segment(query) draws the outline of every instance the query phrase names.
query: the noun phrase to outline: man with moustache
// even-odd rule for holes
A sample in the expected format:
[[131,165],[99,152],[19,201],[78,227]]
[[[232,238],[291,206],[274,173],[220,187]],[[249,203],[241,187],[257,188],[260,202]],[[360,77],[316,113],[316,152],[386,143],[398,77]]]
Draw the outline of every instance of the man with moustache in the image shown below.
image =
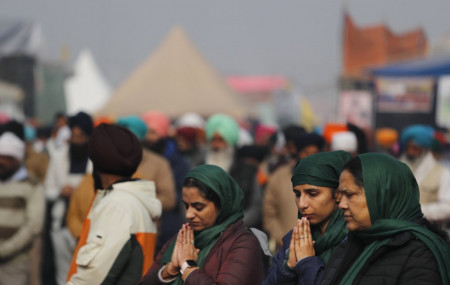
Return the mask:
[[[46,250],[53,249],[53,253],[47,252],[46,261],[50,258],[54,258],[54,265],[56,284],[64,284],[69,269],[72,256],[76,241],[66,226],[65,221],[65,217],[68,205],[72,194],[79,184],[85,174],[92,172],[92,164],[89,160],[88,155],[88,141],[93,129],[92,117],[82,111],[77,114],[69,118],[69,125],[71,132],[71,136],[68,145],[63,145],[58,149],[51,153],[49,166],[45,182],[45,192],[47,201],[49,208],[50,224],[49,222],[50,248],[47,240],[45,247]],[[48,278],[49,272],[44,270],[44,278]]]
[[440,223],[444,223],[450,219],[450,171],[434,158],[430,149],[434,134],[434,128],[424,125],[413,125],[404,129],[401,135],[401,142],[404,148],[404,152],[400,159],[402,162],[406,163],[413,173],[419,186],[421,208],[424,215],[428,220]]
[[30,177],[24,165],[25,147],[25,143],[12,132],[5,132],[0,137],[0,285],[12,284],[23,285],[30,283],[31,258],[31,250],[33,241],[41,231],[44,218],[45,205],[43,188],[39,184],[37,179]]
[[261,212],[262,192],[257,180],[257,167],[243,159],[238,159],[236,150],[239,137],[239,127],[236,121],[227,115],[223,114],[216,114],[208,118],[206,125],[206,134],[207,146],[205,163],[215,165],[220,167],[232,176],[238,183],[244,193],[244,224],[248,227],[252,227],[261,228]]

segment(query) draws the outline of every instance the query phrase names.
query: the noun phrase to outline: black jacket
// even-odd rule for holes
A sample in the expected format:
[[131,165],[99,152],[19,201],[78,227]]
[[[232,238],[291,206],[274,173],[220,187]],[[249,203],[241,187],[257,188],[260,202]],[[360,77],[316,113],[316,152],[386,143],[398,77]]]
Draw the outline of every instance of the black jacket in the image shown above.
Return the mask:
[[[362,268],[355,280],[354,284],[442,284],[440,274],[437,263],[432,253],[425,244],[409,232],[404,232],[393,236],[393,240],[389,243],[377,249]],[[322,280],[321,284],[338,284],[352,264],[362,252],[364,248],[364,243],[360,240],[350,234],[346,240],[338,246],[331,257]]]

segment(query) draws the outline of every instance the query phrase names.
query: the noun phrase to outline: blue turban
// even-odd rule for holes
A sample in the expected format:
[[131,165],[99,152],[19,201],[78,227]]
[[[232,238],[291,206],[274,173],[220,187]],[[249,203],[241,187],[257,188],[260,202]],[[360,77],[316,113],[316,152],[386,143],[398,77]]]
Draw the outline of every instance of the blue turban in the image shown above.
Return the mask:
[[404,146],[406,146],[409,141],[411,141],[420,146],[424,148],[430,148],[433,138],[434,134],[434,130],[431,126],[423,125],[411,125],[403,130],[401,137],[401,141]]

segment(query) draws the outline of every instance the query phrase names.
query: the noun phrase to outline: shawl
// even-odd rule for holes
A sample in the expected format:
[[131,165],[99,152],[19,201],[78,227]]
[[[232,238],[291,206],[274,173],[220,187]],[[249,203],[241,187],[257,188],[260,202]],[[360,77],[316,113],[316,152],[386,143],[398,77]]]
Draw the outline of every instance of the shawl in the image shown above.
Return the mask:
[[[243,217],[243,210],[244,194],[237,182],[227,173],[219,167],[205,164],[197,167],[190,171],[185,178],[195,178],[213,190],[219,197],[221,203],[221,207],[217,217],[216,222],[212,227],[203,230],[199,232],[194,232],[195,247],[200,250],[197,262],[198,266],[202,268],[203,264],[211,249],[215,245],[221,234],[227,227]],[[168,247],[162,258],[162,264],[164,265],[170,262],[176,241],[176,237]],[[173,284],[183,284],[180,274]]]
[[[348,153],[344,151],[334,151],[332,152],[324,152],[308,156],[300,161],[296,166],[291,180],[294,186],[302,184],[308,184],[322,187],[337,188],[339,184],[339,176],[345,164],[353,157]],[[343,216],[343,212],[337,208],[332,214],[324,234],[322,236],[318,226],[311,226],[313,238],[315,241],[314,247],[316,253],[326,264],[334,249],[344,238],[347,234],[347,230]]]
[[390,242],[392,236],[402,232],[409,231],[426,245],[435,256],[440,272],[443,284],[450,284],[450,245],[434,233],[413,221],[423,217],[419,200],[419,189],[413,174],[407,165],[384,154],[376,153],[367,153],[358,156],[361,161],[365,195],[372,225],[369,229],[355,233],[357,237],[369,243],[362,253],[349,269],[340,284],[351,284],[354,280],[363,266],[373,253],[381,246]]

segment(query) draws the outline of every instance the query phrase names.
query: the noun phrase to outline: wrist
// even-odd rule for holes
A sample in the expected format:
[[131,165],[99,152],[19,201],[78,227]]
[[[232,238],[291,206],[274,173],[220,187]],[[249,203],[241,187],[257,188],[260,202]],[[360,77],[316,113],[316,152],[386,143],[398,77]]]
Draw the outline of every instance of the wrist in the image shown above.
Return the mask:
[[197,266],[192,266],[194,267],[189,267],[183,271],[182,278],[183,281],[185,281],[190,274],[194,271],[200,268]]
[[183,276],[184,275],[185,271],[190,268],[198,267],[198,266],[195,260],[189,259],[191,260],[186,260],[181,266],[180,272]]
[[178,266],[178,268],[174,266],[173,265],[170,261],[167,265],[166,263],[166,271],[169,275],[174,276],[178,275],[180,269]]
[[284,268],[289,271],[291,272],[295,272],[295,263],[294,266],[291,267],[291,266],[287,260],[284,262]]

